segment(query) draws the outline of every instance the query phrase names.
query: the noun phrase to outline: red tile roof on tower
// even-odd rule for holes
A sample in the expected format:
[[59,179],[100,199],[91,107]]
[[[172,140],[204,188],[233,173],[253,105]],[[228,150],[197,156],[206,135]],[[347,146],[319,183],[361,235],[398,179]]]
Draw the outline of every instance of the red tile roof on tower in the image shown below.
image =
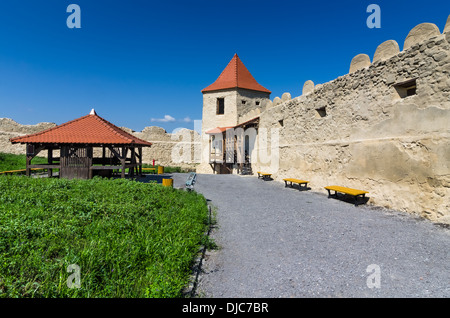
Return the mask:
[[97,115],[93,109],[90,114],[49,129],[33,134],[12,138],[9,140],[13,143],[50,143],[83,144],[108,144],[123,145],[152,146],[150,142],[140,139],[128,133]]
[[207,92],[224,89],[235,88],[240,88],[269,93],[270,94],[272,92],[260,85],[254,78],[245,66],[240,59],[236,53],[232,59],[224,70],[214,83],[202,90],[202,93]]

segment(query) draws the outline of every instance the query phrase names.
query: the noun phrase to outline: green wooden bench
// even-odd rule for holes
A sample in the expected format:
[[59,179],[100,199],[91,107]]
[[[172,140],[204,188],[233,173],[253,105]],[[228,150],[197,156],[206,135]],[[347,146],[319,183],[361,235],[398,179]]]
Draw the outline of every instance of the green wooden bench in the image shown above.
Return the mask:
[[[360,197],[365,198],[365,194],[369,193],[369,192],[361,190],[354,189],[340,186],[328,186],[324,188],[328,191],[329,199],[332,195],[337,198],[337,194],[338,192],[346,194],[354,197],[355,199],[355,206],[359,205],[358,204],[358,198]],[[331,191],[335,191],[334,195],[331,194]]]

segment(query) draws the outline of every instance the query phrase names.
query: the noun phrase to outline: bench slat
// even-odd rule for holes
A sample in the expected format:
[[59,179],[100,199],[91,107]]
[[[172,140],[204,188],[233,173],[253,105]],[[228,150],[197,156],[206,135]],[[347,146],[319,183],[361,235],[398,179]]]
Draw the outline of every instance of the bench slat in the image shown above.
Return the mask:
[[298,179],[291,178],[287,178],[282,180],[285,181],[297,183],[309,183],[309,181],[302,180]]
[[261,178],[265,181],[267,181],[271,179],[271,175],[273,174],[270,173],[266,173],[258,171],[257,173],[258,175],[258,179]]
[[368,193],[370,193],[369,192],[361,190],[355,189],[339,186],[326,186],[325,189],[339,192],[344,193],[355,196],[362,195]]

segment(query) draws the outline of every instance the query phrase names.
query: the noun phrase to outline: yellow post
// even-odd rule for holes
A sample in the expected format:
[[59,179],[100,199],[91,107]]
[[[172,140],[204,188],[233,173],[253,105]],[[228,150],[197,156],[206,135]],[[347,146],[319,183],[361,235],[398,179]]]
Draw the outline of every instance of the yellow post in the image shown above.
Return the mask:
[[162,185],[165,186],[169,187],[173,187],[173,179],[169,178],[170,179],[163,178],[162,181]]
[[158,174],[164,174],[164,166],[158,166]]

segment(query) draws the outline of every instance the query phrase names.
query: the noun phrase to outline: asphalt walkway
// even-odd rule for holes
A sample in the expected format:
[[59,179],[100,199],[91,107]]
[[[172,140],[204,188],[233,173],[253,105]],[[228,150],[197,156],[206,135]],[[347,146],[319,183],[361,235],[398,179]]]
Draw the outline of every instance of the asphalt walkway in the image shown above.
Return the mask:
[[[211,234],[220,249],[208,252],[203,262],[201,274],[198,281],[197,296],[218,298],[227,297],[259,298],[320,297],[450,297],[450,230],[409,214],[365,205],[356,207],[352,204],[331,198],[327,199],[327,194],[286,188],[279,182],[262,180],[252,176],[222,175],[198,175],[194,190],[203,194],[217,210],[217,226]],[[188,174],[173,174],[174,187],[182,187]]]

